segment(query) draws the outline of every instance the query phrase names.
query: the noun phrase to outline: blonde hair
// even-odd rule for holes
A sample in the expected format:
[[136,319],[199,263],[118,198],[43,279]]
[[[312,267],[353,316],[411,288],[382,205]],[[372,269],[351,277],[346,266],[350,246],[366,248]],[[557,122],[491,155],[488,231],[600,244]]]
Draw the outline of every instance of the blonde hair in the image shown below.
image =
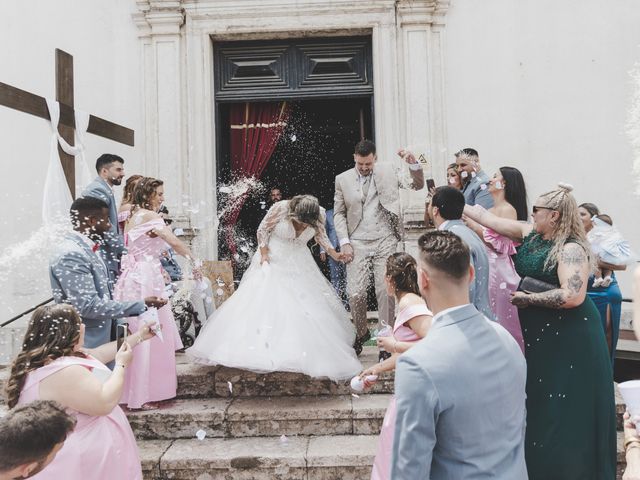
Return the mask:
[[557,265],[564,247],[566,243],[571,242],[575,243],[581,246],[584,250],[591,268],[593,267],[593,257],[591,254],[591,248],[586,236],[583,223],[579,215],[577,202],[571,193],[573,186],[559,182],[558,188],[543,194],[540,197],[545,206],[558,212],[559,216],[557,222],[552,228],[552,236],[553,246],[544,264],[544,269],[548,270]]
[[296,195],[289,202],[289,217],[295,219],[300,222],[316,227],[320,219],[320,206],[317,198],[311,195]]

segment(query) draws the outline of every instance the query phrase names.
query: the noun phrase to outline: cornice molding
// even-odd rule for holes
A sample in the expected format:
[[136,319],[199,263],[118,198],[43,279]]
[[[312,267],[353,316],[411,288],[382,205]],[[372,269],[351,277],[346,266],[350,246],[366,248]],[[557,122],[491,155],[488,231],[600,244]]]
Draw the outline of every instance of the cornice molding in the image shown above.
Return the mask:
[[180,29],[184,23],[185,17],[180,0],[135,0],[139,12],[132,14],[133,20],[140,32],[141,37],[147,36],[164,35],[176,35],[180,34]]

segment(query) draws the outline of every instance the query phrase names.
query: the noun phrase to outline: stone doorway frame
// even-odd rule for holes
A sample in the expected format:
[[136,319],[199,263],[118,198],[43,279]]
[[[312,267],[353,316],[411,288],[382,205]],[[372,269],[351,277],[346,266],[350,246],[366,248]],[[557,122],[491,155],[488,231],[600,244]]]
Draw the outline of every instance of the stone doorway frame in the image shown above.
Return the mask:
[[[380,162],[394,158],[397,147],[407,145],[422,146],[433,167],[426,172],[443,184],[447,165],[444,72],[444,22],[450,0],[259,0],[137,0],[138,12],[133,14],[142,44],[142,61],[144,88],[144,173],[166,179],[165,188],[170,210],[183,224],[198,227],[216,215],[215,168],[216,163],[213,70],[213,45],[214,41],[360,35],[372,35],[375,134]],[[420,220],[424,207],[424,192],[402,192],[406,220]],[[204,228],[199,234],[200,254],[209,259],[217,259],[217,242],[215,228]]]

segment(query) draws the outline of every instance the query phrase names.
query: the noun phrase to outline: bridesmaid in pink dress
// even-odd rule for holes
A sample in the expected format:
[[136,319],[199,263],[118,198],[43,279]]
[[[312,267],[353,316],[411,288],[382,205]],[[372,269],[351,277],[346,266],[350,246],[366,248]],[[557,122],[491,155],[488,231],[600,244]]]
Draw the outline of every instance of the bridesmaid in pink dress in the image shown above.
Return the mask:
[[[404,253],[395,253],[387,259],[385,280],[388,294],[395,297],[399,309],[394,324],[392,336],[384,337],[378,337],[377,342],[379,347],[391,353],[391,357],[363,371],[360,375],[365,381],[365,386],[368,387],[375,383],[365,380],[368,375],[379,375],[383,372],[393,370],[399,355],[410,348],[416,342],[425,337],[431,324],[432,314],[419,294],[417,279],[416,261],[411,255]],[[391,462],[391,454],[393,443],[396,412],[395,396],[392,396],[384,417],[371,476],[371,480],[384,480],[390,478]]]
[[[122,301],[149,296],[167,297],[165,290],[164,271],[159,260],[163,252],[173,247],[178,254],[191,259],[191,253],[188,247],[174,235],[157,212],[164,199],[163,181],[145,177],[138,181],[133,194],[131,216],[126,220],[124,233],[127,252],[121,259],[121,274],[114,289],[114,299]],[[148,408],[157,408],[152,403],[176,397],[177,383],[175,352],[183,347],[170,305],[169,303],[156,311],[162,334],[141,346],[127,372],[121,403],[131,409]],[[130,317],[126,319],[131,330],[137,330],[140,321],[148,321],[149,314],[144,314],[138,317]]]
[[[484,241],[486,246],[490,265],[489,292],[491,307],[498,323],[509,331],[524,353],[524,342],[517,307],[511,304],[511,294],[517,290],[521,279],[516,272],[511,256],[515,254],[519,243],[469,219],[465,219],[469,227],[473,229]],[[523,221],[528,219],[526,190],[524,180],[521,173],[517,169],[510,167],[501,167],[489,182],[489,190],[494,201],[494,206],[489,211],[500,217]]]
[[[84,340],[84,326],[76,310],[67,304],[38,307],[33,314],[23,341],[23,348],[12,364],[10,377],[7,383],[7,403],[10,408],[37,400],[54,400],[77,418],[77,425],[51,463],[40,472],[31,478],[41,480],[104,480],[121,479],[142,480],[141,466],[134,436],[124,413],[118,404],[124,381],[124,373],[132,360],[134,347],[151,337],[148,325],[129,336],[122,348],[116,354],[116,341],[91,349],[81,350]],[[104,365],[115,358],[116,365],[113,373]]]

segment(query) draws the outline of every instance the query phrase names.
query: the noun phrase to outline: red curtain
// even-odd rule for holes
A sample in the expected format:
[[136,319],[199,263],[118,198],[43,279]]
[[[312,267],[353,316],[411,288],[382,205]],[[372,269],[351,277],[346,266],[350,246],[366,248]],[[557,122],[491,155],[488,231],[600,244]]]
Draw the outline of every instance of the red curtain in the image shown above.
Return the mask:
[[[243,177],[252,177],[260,179],[281,137],[289,117],[289,109],[286,102],[270,102],[266,103],[255,103],[233,104],[230,111],[230,134],[231,142],[230,147],[232,175],[236,181]],[[225,219],[225,234],[228,246],[232,254],[236,254],[237,250],[233,232],[242,208],[247,198],[248,193],[236,203]]]

